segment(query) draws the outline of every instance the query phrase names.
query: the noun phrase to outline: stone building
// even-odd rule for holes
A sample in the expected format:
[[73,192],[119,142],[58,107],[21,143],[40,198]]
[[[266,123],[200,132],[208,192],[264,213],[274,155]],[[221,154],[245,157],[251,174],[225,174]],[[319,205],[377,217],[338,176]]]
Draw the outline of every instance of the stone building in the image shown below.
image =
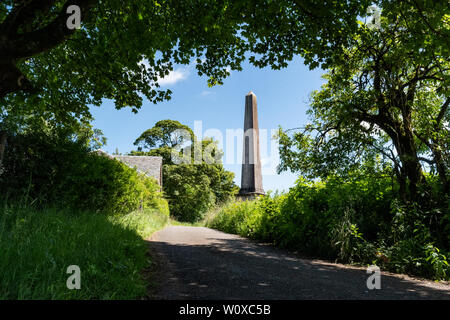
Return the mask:
[[134,168],[139,172],[144,174],[150,177],[154,177],[157,181],[161,188],[163,184],[162,175],[162,169],[163,161],[162,157],[156,156],[129,156],[115,155],[111,155],[101,150],[97,150],[96,153],[100,155],[106,156],[110,158],[116,159],[122,162],[132,168]]
[[156,156],[132,156],[112,155],[112,157],[124,163],[130,167],[135,168],[139,172],[143,173],[148,176],[153,177],[157,180],[159,185],[162,187],[162,166],[163,160],[162,162],[162,157]]

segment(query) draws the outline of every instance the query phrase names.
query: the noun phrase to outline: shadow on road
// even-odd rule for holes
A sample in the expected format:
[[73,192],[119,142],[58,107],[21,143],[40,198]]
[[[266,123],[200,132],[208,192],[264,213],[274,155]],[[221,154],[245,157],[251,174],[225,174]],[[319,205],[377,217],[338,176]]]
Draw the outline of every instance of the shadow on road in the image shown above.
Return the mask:
[[219,237],[208,237],[204,239],[205,244],[188,245],[163,241],[149,241],[157,266],[156,274],[157,288],[156,299],[306,299],[450,299],[450,286],[407,280],[400,277],[381,273],[381,290],[368,290],[366,283],[369,276],[364,269],[350,268],[320,261],[301,259],[270,246],[256,243],[243,239],[226,239]]

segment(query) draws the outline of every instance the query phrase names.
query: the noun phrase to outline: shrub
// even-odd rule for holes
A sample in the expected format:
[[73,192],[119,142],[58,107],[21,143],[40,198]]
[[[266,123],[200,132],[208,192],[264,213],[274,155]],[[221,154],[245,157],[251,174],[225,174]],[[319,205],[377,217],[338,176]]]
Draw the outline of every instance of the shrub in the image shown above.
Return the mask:
[[[169,205],[172,216],[181,222],[195,223],[203,219],[206,213],[215,206],[226,202],[234,196],[238,189],[234,183],[234,173],[224,170],[223,166],[220,161],[223,153],[218,147],[218,143],[211,138],[197,139],[192,129],[174,120],[167,119],[157,122],[155,126],[143,132],[134,144],[139,146],[137,151],[131,151],[132,155],[162,156],[164,164],[163,171],[164,191],[169,200]],[[182,130],[183,134],[179,134],[178,130]],[[143,147],[149,151],[142,151]]]
[[168,215],[168,210],[166,202],[159,191],[160,187],[154,179],[141,174],[117,160],[94,154],[87,154],[79,164],[68,169],[68,173],[55,188],[55,192],[61,194],[60,199],[53,199],[51,203],[73,204],[74,208],[117,213],[126,213],[141,208],[157,208]]
[[259,228],[259,222],[261,218],[261,213],[257,201],[244,201],[242,202],[231,202],[220,209],[220,213],[216,215],[214,219],[209,224],[209,226],[219,229],[225,232],[237,234],[252,238],[256,238],[257,231]]
[[430,226],[426,224],[429,219],[430,213],[425,211],[416,204],[402,205],[397,201],[392,202],[392,213],[393,217],[390,229],[392,231],[379,240],[380,244],[377,247],[378,256],[377,263],[393,271],[419,275],[435,279],[444,279],[449,278],[450,269],[447,260],[447,258],[435,244],[436,237],[431,233]]
[[236,189],[233,180],[233,174],[224,170],[222,165],[210,164],[181,164],[177,165],[164,165],[163,170],[164,192],[169,202],[170,212],[176,219],[186,222],[196,222],[204,218],[205,214],[217,204],[224,202],[234,195]]
[[168,208],[156,182],[133,169],[116,160],[92,153],[83,141],[74,140],[62,132],[54,133],[39,133],[35,132],[12,137],[6,150],[3,173],[0,177],[0,190],[1,194],[13,200],[21,199],[25,194],[28,200],[43,206],[49,205],[97,212],[126,213],[139,208],[157,208],[168,215]]

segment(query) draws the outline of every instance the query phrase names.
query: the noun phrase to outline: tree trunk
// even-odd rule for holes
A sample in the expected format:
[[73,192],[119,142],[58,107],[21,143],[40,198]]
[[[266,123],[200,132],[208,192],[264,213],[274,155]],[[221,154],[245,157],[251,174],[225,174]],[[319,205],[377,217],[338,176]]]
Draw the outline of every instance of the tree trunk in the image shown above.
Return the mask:
[[445,166],[443,156],[441,151],[437,145],[436,141],[433,141],[430,145],[431,151],[432,149],[433,156],[439,176],[440,179],[443,186],[443,190],[445,194],[449,194],[450,190],[450,182],[447,177],[447,170]]
[[397,181],[399,184],[399,190],[400,196],[403,202],[406,202],[407,200],[407,188],[406,177],[403,167],[402,169],[401,167],[400,172],[397,176]]
[[27,80],[18,68],[14,65],[12,61],[0,61],[0,97],[4,97],[9,93],[16,92],[20,90],[28,91],[32,91],[32,86],[28,79]]
[[7,135],[6,131],[0,131],[0,166],[1,166],[3,162],[5,149],[7,140]]
[[413,136],[412,132],[407,132],[398,136],[398,141],[395,145],[402,164],[402,168],[408,180],[408,200],[413,201],[418,201],[418,196],[419,186],[426,181],[425,180],[420,162],[418,158]]

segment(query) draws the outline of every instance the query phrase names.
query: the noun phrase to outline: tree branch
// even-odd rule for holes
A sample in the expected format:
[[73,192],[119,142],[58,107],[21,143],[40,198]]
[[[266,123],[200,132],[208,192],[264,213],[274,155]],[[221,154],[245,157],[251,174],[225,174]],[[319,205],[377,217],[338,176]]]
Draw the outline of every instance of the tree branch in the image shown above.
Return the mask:
[[435,163],[435,161],[428,159],[424,157],[418,157],[418,160],[426,162],[431,165],[434,165]]
[[16,60],[22,58],[26,58],[51,49],[63,42],[71,35],[75,32],[75,30],[69,29],[66,24],[68,16],[66,12],[69,5],[78,5],[81,10],[81,15],[82,19],[86,16],[88,12],[98,0],[70,0],[72,1],[67,1],[57,16],[48,24],[44,27],[40,29],[22,34],[20,34],[12,39],[4,39],[0,40],[0,60]]
[[28,58],[32,56],[49,50],[57,46],[62,43],[72,35],[75,31],[67,28],[67,20],[69,16],[66,9],[71,5],[79,5],[81,12],[81,19],[85,20],[91,8],[98,3],[98,0],[71,0],[66,2],[55,18],[44,27],[37,30],[17,34],[19,28],[30,29],[33,22],[40,14],[51,11],[53,1],[43,0],[32,0],[30,1],[24,1],[12,9],[7,17],[0,26],[0,98],[4,97],[6,94],[20,90],[31,91],[33,86],[30,83],[16,66],[16,61],[23,58]]
[[436,129],[438,129],[443,118],[447,111],[448,107],[450,103],[450,98],[449,96],[441,107],[441,109],[436,119]]
[[0,26],[0,34],[9,38],[12,36],[16,35],[20,27],[27,26],[30,28],[33,21],[40,15],[44,15],[49,12],[53,5],[54,5],[54,1],[50,0],[34,0],[30,1],[23,1],[18,5],[13,8]]

